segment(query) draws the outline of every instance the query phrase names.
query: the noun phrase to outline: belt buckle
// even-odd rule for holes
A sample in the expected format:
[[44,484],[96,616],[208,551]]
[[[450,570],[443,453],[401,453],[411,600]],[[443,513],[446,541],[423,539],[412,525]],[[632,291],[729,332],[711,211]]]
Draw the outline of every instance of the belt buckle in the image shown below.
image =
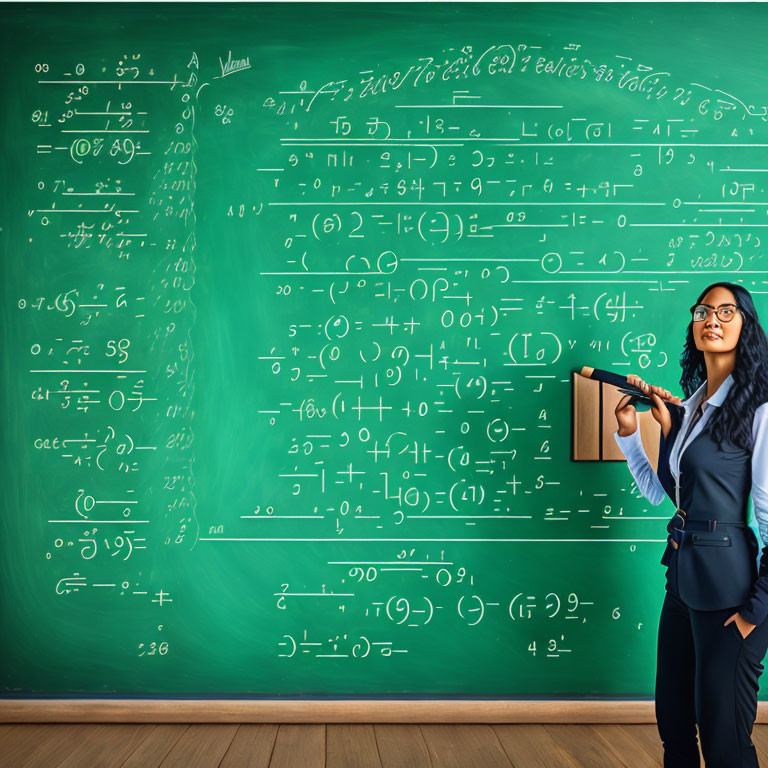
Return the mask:
[[[686,512],[680,508],[677,508],[671,522],[672,524],[672,530],[669,537],[675,545],[675,549],[678,549],[682,541],[682,535],[684,531],[686,516]],[[674,523],[678,521],[682,524],[678,528]]]

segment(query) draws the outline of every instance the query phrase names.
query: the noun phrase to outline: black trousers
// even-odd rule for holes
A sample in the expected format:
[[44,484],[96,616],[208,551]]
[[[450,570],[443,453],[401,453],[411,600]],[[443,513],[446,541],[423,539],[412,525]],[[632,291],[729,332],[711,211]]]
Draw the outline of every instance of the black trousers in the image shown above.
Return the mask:
[[726,619],[738,610],[738,606],[716,611],[691,610],[669,587],[662,606],[658,634],[655,709],[659,734],[664,747],[664,768],[699,768],[700,762],[696,725],[706,768],[760,768],[751,735],[757,709],[758,681],[764,668],[762,661],[768,647],[768,618],[743,638],[734,620],[727,626],[723,626]]

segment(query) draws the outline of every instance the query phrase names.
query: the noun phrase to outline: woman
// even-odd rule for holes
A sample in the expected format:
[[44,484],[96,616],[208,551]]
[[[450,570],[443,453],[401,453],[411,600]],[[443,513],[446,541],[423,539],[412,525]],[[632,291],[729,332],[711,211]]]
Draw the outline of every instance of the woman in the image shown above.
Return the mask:
[[634,375],[627,378],[651,397],[653,416],[662,428],[658,473],[654,472],[641,444],[632,396],[624,396],[615,410],[619,428],[615,435],[642,495],[656,506],[668,494],[678,507],[666,530],[670,533],[662,561],[667,567],[666,591],[659,621],[655,697],[656,722],[664,748],[664,768],[700,768],[696,724],[707,768],[758,768],[757,754],[750,738],[756,714],[758,685],[768,641],[768,546],[764,550],[757,569],[758,542],[747,521],[749,491],[762,541],[768,544],[768,343],[749,292],[740,285],[720,281],[707,287],[691,308],[692,316],[680,361],[683,370],[680,383],[688,399],[684,401]]

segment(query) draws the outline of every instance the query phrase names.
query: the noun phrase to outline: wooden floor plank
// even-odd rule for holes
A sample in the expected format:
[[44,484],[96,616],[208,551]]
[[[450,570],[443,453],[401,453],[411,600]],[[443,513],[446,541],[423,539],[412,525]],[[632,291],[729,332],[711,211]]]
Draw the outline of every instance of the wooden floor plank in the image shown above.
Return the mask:
[[595,724],[591,726],[594,733],[604,742],[606,750],[617,755],[617,761],[624,763],[632,768],[658,768],[661,764],[659,759],[649,754],[643,746],[620,724]]
[[[423,724],[158,724],[85,724],[35,723],[0,725],[0,768],[172,768],[341,768],[620,768],[660,768],[664,755],[656,724]],[[752,737],[761,763],[768,765],[768,725],[754,725]]]
[[567,752],[560,747],[542,724],[494,724],[492,727],[504,749],[509,760],[515,768],[579,768],[570,758]]
[[632,756],[620,756],[607,747],[605,742],[600,738],[591,725],[581,724],[545,724],[545,728],[549,731],[557,745],[568,753],[573,762],[580,768],[618,768],[623,765],[627,768],[634,768],[632,761]]
[[324,768],[326,751],[326,726],[321,724],[280,724],[270,762],[269,768],[295,768],[299,766],[303,768]]
[[663,746],[659,736],[658,730],[656,724],[621,724],[621,728],[654,759],[660,764],[663,762]]
[[419,724],[375,724],[374,731],[382,768],[432,768],[429,753]]
[[157,726],[153,724],[98,724],[87,732],[80,744],[62,760],[49,764],[48,768],[81,768],[85,766],[99,766],[99,768],[118,768],[142,743]]
[[0,725],[0,768],[14,768],[19,765],[45,740],[51,738],[57,738],[56,724],[25,724],[8,724]]
[[277,724],[245,723],[240,725],[236,734],[219,768],[268,768],[272,754],[278,730]]
[[619,724],[617,727],[626,733],[627,737],[647,754],[652,760],[654,765],[661,766],[663,763],[663,746],[658,733],[656,725],[642,724]]
[[493,729],[488,724],[424,724],[421,728],[434,768],[510,768],[511,764]]
[[160,764],[161,768],[217,768],[222,760],[234,738],[239,725],[235,724],[206,723],[202,724],[195,723],[188,726],[171,750]]
[[326,727],[326,768],[382,768],[376,741],[373,724],[333,724],[329,723]]
[[99,727],[110,727],[84,723],[75,724],[55,724],[47,736],[41,739],[37,747],[20,762],[15,764],[15,768],[54,768],[82,745],[83,741],[92,736]]
[[189,726],[188,724],[171,724],[161,723],[156,725],[154,729],[119,768],[158,768]]

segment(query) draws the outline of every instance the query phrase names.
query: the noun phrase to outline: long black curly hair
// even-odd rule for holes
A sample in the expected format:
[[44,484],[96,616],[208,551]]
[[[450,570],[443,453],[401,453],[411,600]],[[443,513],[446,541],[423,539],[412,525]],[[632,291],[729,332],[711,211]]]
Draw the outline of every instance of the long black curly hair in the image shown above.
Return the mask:
[[[723,286],[732,292],[741,311],[743,323],[735,351],[735,364],[732,372],[733,384],[722,406],[717,408],[711,422],[711,438],[720,445],[726,441],[747,450],[752,450],[752,426],[755,410],[768,400],[768,339],[759,321],[757,312],[750,292],[742,286],[731,282],[715,282],[706,287],[699,295],[695,304],[701,303],[705,295],[714,287]],[[696,347],[693,334],[693,319],[687,327],[686,341],[680,359],[682,370],[680,385],[687,399],[707,379],[707,373],[703,352]]]

